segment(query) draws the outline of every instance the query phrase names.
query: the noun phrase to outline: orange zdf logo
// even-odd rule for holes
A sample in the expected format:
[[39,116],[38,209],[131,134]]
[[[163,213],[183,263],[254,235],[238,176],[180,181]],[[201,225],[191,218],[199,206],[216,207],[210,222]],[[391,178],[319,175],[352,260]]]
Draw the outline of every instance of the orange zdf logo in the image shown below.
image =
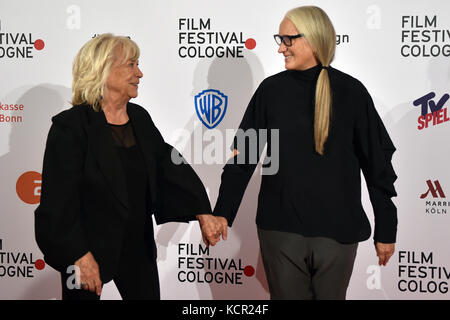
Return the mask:
[[22,174],[18,179],[16,185],[16,191],[19,198],[24,202],[28,204],[36,204],[40,202],[41,188],[42,180],[42,176],[40,173],[33,171],[29,171]]

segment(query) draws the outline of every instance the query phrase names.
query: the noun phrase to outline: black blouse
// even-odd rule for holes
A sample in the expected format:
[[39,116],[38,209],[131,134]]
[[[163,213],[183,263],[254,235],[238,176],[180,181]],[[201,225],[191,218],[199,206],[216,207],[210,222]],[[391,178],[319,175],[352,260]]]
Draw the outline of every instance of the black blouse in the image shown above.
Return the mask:
[[[330,66],[329,73],[332,95],[332,112],[331,125],[323,157],[316,152],[314,146],[314,103],[315,87],[321,68],[321,64],[303,71],[288,70],[269,77],[262,82],[251,99],[240,126],[244,131],[253,127],[259,134],[259,129],[279,129],[279,168],[276,174],[265,175],[270,164],[264,165],[256,220],[258,228],[298,233],[310,237],[319,236],[331,238],[343,243],[353,243],[369,239],[371,232],[371,227],[361,203],[361,188],[360,169],[364,173],[375,217],[374,241],[389,243],[396,242],[397,218],[396,208],[391,199],[396,193],[393,183],[397,178],[390,161],[395,148],[374,106],[372,99],[363,84],[356,79]],[[214,215],[226,217],[231,227],[247,185],[256,167],[254,161],[244,156],[249,150],[248,140],[244,148],[235,143],[232,147],[241,152],[224,166],[219,194],[214,211]],[[260,135],[272,157],[276,154],[275,142]]]
[[137,238],[142,241],[135,241],[143,244],[143,237],[145,228],[145,223],[149,218],[147,217],[149,198],[149,187],[147,177],[147,173],[144,159],[134,134],[130,120],[126,124],[120,125],[108,124],[110,128],[119,154],[126,178],[127,190],[130,207],[130,215],[128,220],[127,231],[128,236],[132,236]]

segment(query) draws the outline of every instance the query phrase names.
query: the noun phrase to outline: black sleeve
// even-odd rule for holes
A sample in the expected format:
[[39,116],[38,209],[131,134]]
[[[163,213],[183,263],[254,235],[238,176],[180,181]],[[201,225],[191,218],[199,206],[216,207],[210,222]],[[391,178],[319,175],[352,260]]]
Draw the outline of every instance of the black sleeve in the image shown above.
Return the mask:
[[80,189],[85,152],[81,141],[66,127],[53,123],[48,135],[44,156],[42,176],[42,184],[40,204],[35,211],[35,234],[37,243],[44,255],[47,263],[51,266],[60,271],[72,264],[90,250],[88,245],[81,221],[81,210]]
[[158,224],[169,222],[188,222],[196,219],[195,215],[202,214],[211,214],[212,211],[209,199],[204,186],[201,180],[191,166],[181,155],[178,151],[169,144],[164,142],[163,138],[159,131],[152,122],[155,132],[160,143],[159,150],[157,155],[158,179],[158,206],[155,215],[155,219]]
[[[250,179],[256,167],[267,140],[267,135],[261,135],[259,129],[267,129],[266,120],[266,108],[264,103],[262,83],[254,94],[246,110],[233,142],[232,150],[236,149],[239,153],[226,162],[221,177],[221,183],[218,198],[214,210],[214,215],[224,217],[227,219],[229,226],[231,226],[237,214],[241,202]],[[256,140],[252,138],[256,135]]]
[[364,174],[375,217],[375,224],[374,239],[376,242],[389,243],[396,243],[397,221],[397,209],[391,198],[397,195],[394,184],[397,178],[391,162],[392,156],[396,149],[393,144],[368,92],[366,90],[366,103],[358,107],[355,130],[356,152],[359,159],[361,168]]

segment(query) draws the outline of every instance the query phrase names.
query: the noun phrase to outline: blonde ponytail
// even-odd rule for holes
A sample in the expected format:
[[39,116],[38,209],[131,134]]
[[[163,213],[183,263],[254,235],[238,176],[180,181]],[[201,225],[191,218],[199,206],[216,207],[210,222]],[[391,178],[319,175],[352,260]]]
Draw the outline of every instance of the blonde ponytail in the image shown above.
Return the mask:
[[331,115],[332,109],[332,99],[330,83],[329,79],[328,70],[322,69],[317,80],[316,91],[315,105],[314,126],[315,148],[320,155],[324,155],[324,145],[328,137],[329,132]]
[[[329,66],[334,57],[336,45],[336,36],[334,28],[327,14],[320,8],[313,6],[302,6],[291,10],[286,14],[286,18],[290,19],[294,24],[299,32],[302,33],[313,49],[317,59],[321,63],[323,67]],[[332,104],[332,95],[328,71],[328,68],[323,68],[320,73],[317,81],[315,95],[314,135],[315,143],[315,149],[320,155],[324,155],[324,147],[328,137],[331,122]]]

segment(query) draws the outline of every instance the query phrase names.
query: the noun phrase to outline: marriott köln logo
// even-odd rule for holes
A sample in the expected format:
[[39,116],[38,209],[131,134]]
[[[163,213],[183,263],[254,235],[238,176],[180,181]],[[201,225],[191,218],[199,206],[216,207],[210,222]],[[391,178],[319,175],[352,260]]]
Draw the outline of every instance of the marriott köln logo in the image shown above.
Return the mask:
[[430,181],[432,180],[426,180],[426,190],[420,195],[420,199],[424,199],[425,203],[425,213],[431,215],[447,215],[447,210],[450,206],[450,202],[446,201],[446,197],[443,186],[439,180]]
[[36,40],[34,35],[30,32],[26,33],[20,32],[12,32],[5,28],[5,22],[0,19],[0,59],[30,59],[34,58],[34,54],[38,51],[42,51],[45,46],[45,41],[39,38]]

